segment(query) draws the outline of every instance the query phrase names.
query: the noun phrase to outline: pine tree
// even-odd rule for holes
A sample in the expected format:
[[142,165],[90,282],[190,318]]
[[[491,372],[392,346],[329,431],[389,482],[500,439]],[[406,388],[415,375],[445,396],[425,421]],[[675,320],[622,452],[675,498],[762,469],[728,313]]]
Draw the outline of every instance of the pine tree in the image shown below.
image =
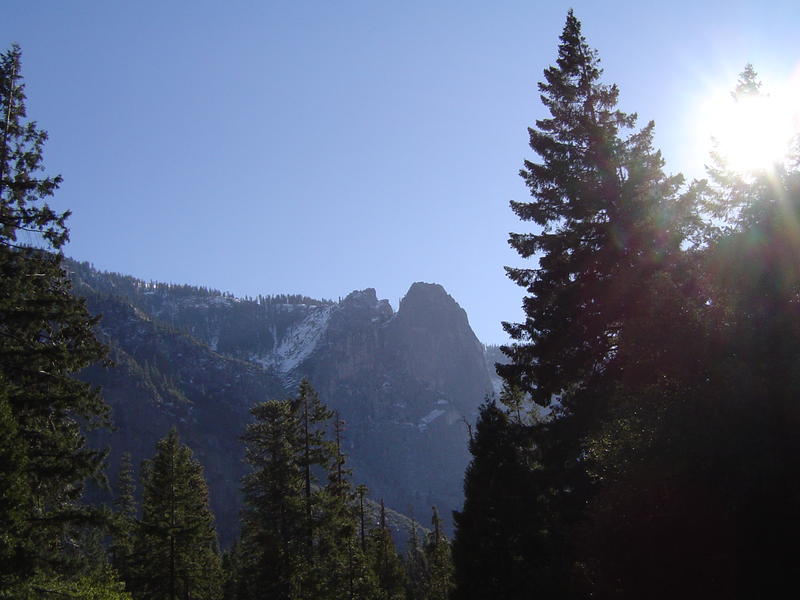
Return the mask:
[[181,443],[174,427],[156,446],[156,456],[142,465],[142,516],[131,562],[132,586],[137,599],[146,600],[179,599],[215,600],[221,597],[221,569],[212,514],[208,505],[208,492],[201,465],[193,458],[191,450]]
[[476,600],[484,598],[505,598],[511,600],[529,598],[534,587],[543,597],[559,597],[564,588],[558,570],[551,565],[563,550],[551,533],[553,526],[552,493],[541,484],[546,480],[528,427],[511,420],[506,412],[493,401],[488,401],[481,406],[474,436],[470,442],[471,461],[465,473],[463,510],[454,513],[455,533],[452,550],[456,588],[453,593],[453,600]]
[[316,577],[323,583],[320,597],[333,600],[350,599],[367,599],[373,597],[375,588],[374,578],[370,572],[365,555],[358,542],[358,508],[356,497],[349,480],[351,473],[346,464],[346,457],[341,449],[345,423],[334,413],[334,440],[326,446],[333,452],[332,459],[328,461],[328,482],[324,489],[317,491],[320,497],[317,528],[318,532],[315,544],[314,564],[318,573]]
[[367,556],[361,548],[358,539],[351,538],[346,541],[347,560],[348,560],[346,573],[348,581],[343,595],[337,597],[351,600],[372,600],[380,597],[376,575],[372,570]]
[[362,551],[366,551],[366,514],[364,502],[367,494],[367,487],[363,484],[359,484],[356,489],[358,497],[359,532],[360,543]]
[[[511,363],[497,366],[509,390],[526,395],[541,407],[553,406],[545,422],[520,426],[489,412],[492,433],[482,444],[487,446],[473,462],[476,473],[490,468],[493,448],[518,458],[508,463],[530,473],[496,482],[499,498],[524,498],[532,507],[525,516],[509,507],[498,512],[503,523],[494,529],[508,531],[515,554],[505,565],[524,565],[556,595],[567,596],[573,579],[591,561],[575,548],[576,531],[585,526],[586,508],[599,491],[613,481],[611,463],[593,464],[592,448],[602,447],[609,430],[621,431],[632,417],[656,425],[683,380],[703,381],[701,355],[686,346],[685,339],[698,339],[698,315],[706,299],[697,290],[696,271],[683,246],[697,232],[696,189],[682,192],[682,176],[665,176],[662,157],[652,146],[654,123],[635,131],[636,116],[617,109],[618,87],[602,83],[599,57],[582,36],[580,24],[570,10],[560,40],[556,65],[547,69],[539,86],[542,101],[551,114],[529,129],[530,143],[540,162],[526,161],[520,173],[533,196],[530,202],[512,202],[512,208],[522,221],[533,221],[536,232],[511,234],[510,245],[524,258],[538,257],[538,268],[507,268],[510,278],[526,289],[524,323],[503,324],[515,343],[503,348]],[[621,439],[624,451],[615,456],[635,456],[643,437],[629,435]],[[454,549],[458,578],[474,576],[465,569],[458,529]],[[525,597],[523,580],[511,574],[506,597]],[[474,489],[466,496],[465,516],[470,493],[485,497],[482,490]],[[521,535],[505,529],[515,520]],[[463,521],[464,525],[480,530],[481,522]],[[488,498],[491,511],[503,500]],[[625,462],[614,477],[624,480]]]
[[404,568],[401,560],[397,552],[387,525],[384,503],[381,499],[381,504],[379,526],[369,532],[367,542],[367,557],[376,578],[377,587],[376,600],[400,600],[404,598],[406,585]]
[[351,600],[371,600],[379,596],[378,583],[376,576],[371,567],[367,551],[366,522],[366,514],[365,501],[368,490],[365,485],[359,483],[354,492],[349,494],[352,519],[352,534],[347,536],[345,543],[345,547],[347,555],[347,593],[345,597]]
[[[333,413],[326,408],[308,382],[304,380],[300,384],[297,396],[287,401],[269,401],[252,408],[255,422],[248,426],[244,436],[247,460],[255,470],[244,479],[245,509],[242,545],[252,578],[244,597],[256,597],[260,593],[268,593],[277,598],[330,599],[362,597],[369,585],[363,553],[357,542],[357,512],[341,445],[342,426],[338,421],[334,423],[336,441],[329,440],[327,428]],[[326,483],[320,479],[326,474]]]
[[0,56],[0,97],[2,101],[3,130],[0,151],[0,231],[0,244],[6,248],[22,247],[18,235],[23,232],[41,236],[44,245],[59,250],[68,239],[68,232],[65,224],[70,212],[57,214],[43,201],[57,190],[62,180],[60,176],[37,179],[34,174],[42,170],[43,148],[48,135],[32,121],[25,122],[26,115],[24,86],[21,82],[21,50],[17,44]]
[[75,373],[105,357],[106,350],[92,332],[97,320],[89,315],[84,302],[73,297],[61,263],[61,248],[69,237],[65,223],[69,213],[56,214],[44,201],[58,189],[61,177],[37,177],[43,169],[43,147],[48,135],[26,117],[24,87],[21,82],[20,49],[16,45],[0,56],[0,109],[2,133],[0,139],[0,376],[4,377],[10,416],[25,466],[25,504],[13,510],[36,557],[28,564],[42,573],[41,577],[75,575],[76,564],[65,564],[66,549],[84,526],[98,517],[80,503],[85,479],[99,476],[104,453],[87,449],[82,429],[105,425],[108,411],[97,390],[74,378]]
[[426,589],[428,574],[428,567],[427,558],[422,544],[419,538],[419,526],[413,518],[409,530],[409,536],[408,547],[403,560],[405,568],[406,592],[406,598],[409,600],[421,600],[426,598]]
[[299,426],[298,432],[301,443],[297,460],[303,474],[304,489],[303,495],[306,517],[305,522],[306,530],[305,541],[307,549],[307,561],[312,562],[314,550],[314,541],[318,526],[323,525],[317,522],[320,517],[328,515],[323,511],[318,510],[322,498],[320,494],[315,494],[312,485],[315,479],[311,470],[316,467],[328,472],[333,464],[339,460],[333,445],[327,438],[326,426],[334,414],[320,400],[318,395],[313,389],[307,379],[303,379],[300,384],[297,397],[290,402]]
[[237,540],[230,549],[222,553],[223,587],[223,600],[241,600],[249,597],[247,591],[247,584],[252,574],[246,571],[246,567],[247,563],[245,559],[243,547],[241,541]]
[[110,547],[110,552],[113,565],[124,581],[131,581],[129,564],[133,550],[133,543],[137,525],[138,510],[135,495],[135,482],[131,454],[126,452],[122,454],[117,481],[116,494],[114,501],[115,515],[113,537]]
[[427,565],[426,592],[424,597],[428,600],[448,600],[454,586],[453,579],[453,565],[450,544],[442,530],[442,525],[436,507],[432,508],[432,531],[429,535],[424,550]]
[[246,508],[243,514],[243,530],[242,545],[247,564],[246,570],[250,574],[245,598],[257,598],[258,594],[278,599],[295,598],[295,587],[302,571],[307,567],[303,559],[306,553],[306,533],[303,471],[297,460],[297,450],[302,442],[298,437],[298,424],[289,402],[271,400],[260,404],[251,409],[255,422],[247,426],[243,439],[246,449],[246,458],[254,471],[244,478],[243,486]]
[[4,592],[17,586],[31,575],[34,553],[25,534],[27,511],[31,498],[26,472],[27,462],[24,443],[20,437],[8,401],[7,387],[0,376],[0,566],[0,598]]
[[633,128],[637,117],[617,110],[618,88],[600,83],[599,59],[581,34],[581,25],[570,10],[561,36],[557,64],[544,71],[545,81],[539,84],[541,98],[551,117],[539,120],[529,129],[530,145],[542,162],[526,161],[521,173],[534,199],[530,202],[511,202],[512,209],[522,221],[532,221],[542,229],[537,233],[511,233],[510,244],[523,258],[539,256],[539,268],[507,268],[509,277],[529,292],[523,303],[526,319],[523,323],[503,325],[516,343],[503,348],[512,361],[497,368],[509,385],[531,395],[535,402],[545,407],[556,397],[567,407],[579,392],[592,386],[595,378],[609,374],[617,362],[633,359],[622,355],[626,321],[644,309],[657,276],[673,263],[692,221],[689,198],[678,196],[682,176],[665,177],[661,155],[652,149],[653,123],[623,138],[622,133]]

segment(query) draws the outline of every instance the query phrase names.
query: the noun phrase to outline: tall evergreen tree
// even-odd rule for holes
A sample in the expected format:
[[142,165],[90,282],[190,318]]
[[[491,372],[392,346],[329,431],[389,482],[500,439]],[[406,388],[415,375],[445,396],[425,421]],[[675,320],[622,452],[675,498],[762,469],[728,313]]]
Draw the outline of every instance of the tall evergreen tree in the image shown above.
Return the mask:
[[420,540],[419,532],[420,528],[413,518],[409,530],[409,534],[408,547],[403,558],[405,569],[406,591],[406,598],[409,600],[419,600],[426,597],[426,589],[428,569],[427,560],[424,550],[424,545]]
[[[531,510],[562,581],[572,580],[558,595],[572,593],[600,598],[667,598],[694,593],[697,597],[773,597],[773,589],[796,577],[789,547],[798,534],[791,514],[799,496],[795,472],[797,410],[795,373],[800,355],[797,330],[800,181],[796,158],[758,172],[735,172],[717,155],[710,189],[699,183],[680,195],[680,179],[663,175],[661,156],[652,149],[652,124],[623,138],[635,119],[616,110],[617,88],[600,85],[598,59],[582,38],[579,24],[570,12],[560,41],[558,65],[548,70],[539,90],[552,116],[531,129],[531,146],[543,160],[522,170],[534,202],[512,204],[517,215],[543,228],[537,233],[512,235],[511,243],[523,257],[539,256],[539,269],[509,269],[509,276],[528,290],[525,322],[506,326],[516,343],[506,349],[513,362],[499,368],[510,388],[524,391],[543,407],[557,400],[548,421],[529,428],[528,445],[536,454],[532,490],[509,481],[501,495],[524,494],[539,508],[544,497],[547,510]],[[712,235],[691,246],[700,230],[694,212],[700,192],[711,195]],[[736,98],[760,93],[753,69],[745,70],[735,92]],[[456,567],[459,572],[459,528],[456,539]],[[512,430],[506,422],[498,432]]]
[[424,551],[426,557],[427,571],[426,592],[424,597],[428,600],[449,600],[453,586],[453,565],[450,544],[442,529],[442,525],[436,507],[433,507],[432,520],[432,531],[428,536]]
[[114,500],[115,515],[113,531],[113,537],[110,547],[112,563],[124,581],[130,582],[130,561],[133,551],[134,539],[138,522],[137,517],[138,510],[135,495],[135,482],[131,454],[126,452],[122,454],[120,464],[116,488],[116,496]]
[[556,597],[565,584],[557,578],[552,564],[563,551],[552,539],[553,517],[552,492],[542,484],[549,483],[545,478],[528,427],[511,420],[506,412],[493,400],[482,405],[470,449],[473,458],[466,470],[464,485],[465,502],[462,511],[453,513],[456,530],[452,548],[456,587],[453,594],[454,600],[475,600],[485,598],[506,598],[510,600],[529,598],[534,587],[543,597]]
[[627,322],[643,310],[659,274],[669,269],[678,256],[692,219],[691,198],[678,196],[682,176],[664,176],[662,155],[652,148],[654,123],[623,137],[635,125],[636,117],[617,110],[618,87],[601,83],[600,59],[582,36],[580,23],[570,10],[560,41],[557,64],[544,71],[545,81],[539,84],[542,101],[551,114],[529,129],[531,147],[541,162],[526,161],[521,172],[534,200],[510,203],[517,216],[542,228],[538,233],[511,233],[510,244],[523,258],[538,256],[539,268],[507,268],[509,277],[529,292],[523,303],[525,322],[503,325],[516,343],[503,348],[512,362],[497,368],[511,386],[530,394],[535,402],[545,407],[557,396],[566,407],[579,392],[592,386],[595,379],[634,357],[620,355]]
[[334,414],[320,400],[318,395],[313,389],[307,379],[303,379],[300,384],[297,397],[290,402],[299,426],[298,434],[301,444],[298,450],[297,462],[302,471],[304,484],[303,495],[306,516],[305,521],[306,532],[305,541],[308,551],[307,561],[311,562],[314,554],[314,542],[318,527],[325,525],[317,522],[320,517],[328,516],[326,512],[319,510],[319,504],[323,499],[321,494],[314,492],[315,474],[311,473],[314,468],[322,469],[327,473],[340,458],[333,444],[328,440],[326,428]]
[[26,524],[27,510],[31,500],[29,484],[26,474],[27,462],[24,443],[20,436],[8,402],[8,392],[5,384],[0,376],[0,598],[5,591],[13,588],[28,578],[32,571],[34,554],[26,535]]
[[401,560],[397,553],[387,524],[384,504],[382,499],[381,504],[379,526],[369,532],[367,542],[367,557],[376,578],[377,588],[375,600],[404,600],[406,584],[404,568]]
[[[538,257],[538,268],[507,268],[508,275],[529,293],[524,300],[525,322],[503,325],[515,343],[503,348],[511,362],[497,368],[514,394],[526,394],[538,405],[552,408],[545,422],[520,427],[494,413],[491,438],[506,452],[523,450],[536,458],[528,466],[529,475],[508,479],[497,495],[528,500],[533,508],[519,517],[523,538],[508,533],[519,542],[517,564],[528,562],[556,595],[567,596],[584,560],[574,547],[575,532],[586,518],[586,506],[606,482],[598,476],[586,447],[606,426],[651,407],[640,401],[645,395],[653,400],[652,416],[657,416],[670,389],[689,372],[697,373],[697,354],[686,351],[687,332],[696,332],[695,323],[684,316],[704,303],[682,247],[697,229],[694,190],[681,194],[682,176],[665,176],[662,157],[652,146],[654,123],[635,131],[636,116],[617,109],[618,88],[602,83],[599,57],[582,36],[580,23],[570,10],[560,40],[557,63],[546,70],[539,86],[542,101],[551,115],[529,129],[530,144],[540,161],[526,161],[521,173],[532,195],[530,202],[512,202],[512,210],[524,221],[533,221],[536,232],[511,234],[510,245],[524,258]],[[455,553],[457,574],[462,548],[457,529]],[[525,597],[521,580],[519,586],[509,597]],[[482,460],[474,459],[475,470]]]
[[174,428],[157,444],[154,458],[144,463],[142,469],[142,516],[131,562],[132,588],[138,600],[176,600],[180,599],[215,600],[221,597],[221,571],[213,519],[208,503],[208,492],[201,465],[193,458],[191,450],[180,442],[177,432]]
[[364,484],[360,484],[356,487],[356,491],[358,498],[359,533],[360,544],[362,551],[366,551],[366,517],[365,500],[368,489]]
[[237,540],[232,547],[223,553],[222,558],[223,584],[223,600],[236,600],[246,597],[246,593],[245,582],[249,575],[245,570],[241,543]]
[[12,509],[14,520],[24,528],[24,534],[36,556],[28,564],[44,576],[72,576],[80,566],[63,562],[71,553],[65,551],[85,525],[95,519],[80,501],[86,478],[99,476],[104,453],[87,449],[82,429],[105,425],[107,409],[97,390],[73,378],[78,371],[104,357],[106,351],[92,333],[97,319],[90,316],[84,302],[75,298],[61,266],[61,248],[69,237],[65,222],[69,213],[56,213],[45,203],[62,182],[60,177],[38,177],[43,168],[43,148],[48,135],[26,117],[24,86],[21,79],[20,50],[16,45],[0,56],[0,251],[0,374],[5,382],[7,402],[24,469],[26,502]]
[[333,413],[325,407],[308,382],[304,380],[299,387],[297,396],[287,401],[269,401],[252,408],[255,422],[248,426],[244,436],[247,459],[254,471],[244,479],[246,509],[243,516],[243,553],[253,576],[243,597],[254,598],[264,592],[278,598],[330,599],[339,598],[362,598],[370,586],[363,553],[357,541],[357,512],[340,443],[341,425],[335,422],[336,442],[329,439],[327,430]]
[[297,460],[297,451],[301,442],[298,436],[298,424],[289,402],[271,400],[260,404],[250,410],[256,420],[248,426],[243,438],[246,449],[246,458],[254,470],[244,478],[243,489],[246,507],[243,516],[243,551],[247,561],[247,570],[250,574],[245,598],[256,598],[258,594],[279,599],[296,598],[295,591],[301,572],[308,567],[303,559],[306,554],[306,535],[303,470]]
[[357,496],[349,480],[351,473],[346,464],[346,457],[342,450],[342,440],[344,433],[344,423],[335,412],[334,429],[334,439],[328,446],[334,453],[328,465],[327,485],[318,492],[320,496],[317,539],[315,543],[314,565],[319,572],[317,576],[324,584],[321,596],[335,600],[346,598],[352,600],[373,598],[376,583],[358,539],[358,513]]

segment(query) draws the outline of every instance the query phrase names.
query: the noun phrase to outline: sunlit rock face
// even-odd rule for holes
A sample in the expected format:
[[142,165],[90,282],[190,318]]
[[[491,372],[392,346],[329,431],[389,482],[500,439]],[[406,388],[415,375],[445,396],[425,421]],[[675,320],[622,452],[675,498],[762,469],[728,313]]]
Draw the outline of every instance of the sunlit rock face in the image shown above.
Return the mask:
[[238,483],[245,470],[239,438],[249,417],[248,408],[260,400],[290,396],[301,379],[307,376],[324,401],[346,421],[344,440],[355,482],[366,483],[373,498],[384,498],[387,505],[427,523],[434,504],[446,518],[461,505],[463,472],[468,460],[468,423],[474,422],[478,405],[492,388],[483,347],[470,329],[466,313],[439,284],[414,283],[395,313],[387,300],[379,300],[374,289],[355,291],[337,303],[294,296],[242,300],[210,290],[183,286],[149,284],[121,275],[98,273],[88,265],[69,262],[77,293],[87,297],[91,310],[104,314],[100,331],[114,349],[118,367],[108,372],[93,367],[84,376],[103,385],[119,429],[97,441],[111,444],[111,477],[123,451],[131,451],[135,464],[152,454],[155,442],[174,423],[204,464],[223,544],[234,539],[239,507]]

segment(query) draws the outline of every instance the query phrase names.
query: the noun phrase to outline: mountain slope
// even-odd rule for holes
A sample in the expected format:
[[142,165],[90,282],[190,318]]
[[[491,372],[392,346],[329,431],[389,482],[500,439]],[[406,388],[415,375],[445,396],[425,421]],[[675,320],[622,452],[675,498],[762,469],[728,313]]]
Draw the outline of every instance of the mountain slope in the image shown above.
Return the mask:
[[151,454],[155,442],[174,424],[204,464],[223,544],[233,540],[240,506],[239,481],[245,470],[239,437],[249,419],[248,408],[258,401],[291,395],[302,377],[308,377],[324,401],[346,421],[345,444],[356,482],[366,482],[374,499],[383,498],[394,508],[425,522],[435,504],[446,517],[461,505],[463,472],[468,460],[466,422],[473,422],[479,404],[492,387],[482,347],[469,326],[466,314],[439,284],[414,283],[396,312],[371,289],[354,292],[338,303],[299,296],[276,296],[242,299],[204,288],[148,283],[123,275],[97,272],[88,264],[69,262],[76,293],[87,298],[91,311],[103,314],[99,332],[111,345],[116,368],[92,368],[83,375],[103,387],[119,430],[95,440],[112,446],[112,474],[122,451],[132,451],[135,463]]

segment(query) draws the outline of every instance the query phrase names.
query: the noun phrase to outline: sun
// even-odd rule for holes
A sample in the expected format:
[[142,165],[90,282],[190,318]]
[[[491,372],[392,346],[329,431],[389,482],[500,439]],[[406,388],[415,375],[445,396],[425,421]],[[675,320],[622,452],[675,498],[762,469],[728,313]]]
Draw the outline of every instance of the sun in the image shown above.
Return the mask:
[[727,169],[746,175],[770,169],[776,165],[785,163],[794,140],[800,131],[800,84],[799,71],[787,82],[767,89],[758,82],[753,68],[749,66],[739,78],[738,93],[732,94],[729,86],[715,88],[716,92],[707,95],[702,103],[700,128],[706,140],[711,140],[711,148]]
[[771,93],[747,94],[735,98],[729,93],[716,95],[708,101],[705,112],[708,133],[713,141],[713,148],[728,169],[744,174],[766,170],[784,162],[790,150],[792,140],[798,133],[797,98],[786,89]]

